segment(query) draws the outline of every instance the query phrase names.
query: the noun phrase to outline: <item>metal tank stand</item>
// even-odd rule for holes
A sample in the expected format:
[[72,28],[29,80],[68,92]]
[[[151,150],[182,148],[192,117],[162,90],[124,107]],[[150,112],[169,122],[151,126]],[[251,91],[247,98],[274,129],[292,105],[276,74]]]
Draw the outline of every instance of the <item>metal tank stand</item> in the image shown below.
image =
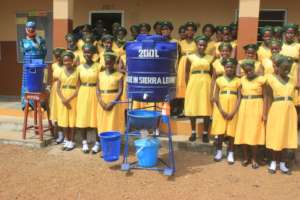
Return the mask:
[[[168,138],[168,157],[167,161],[162,160],[164,159],[158,158],[159,162],[163,164],[165,166],[163,167],[153,167],[147,168],[139,166],[138,167],[137,161],[135,161],[131,163],[130,164],[128,160],[129,148],[129,137],[136,136],[134,137],[140,136],[140,132],[138,131],[130,131],[131,126],[128,114],[127,115],[127,122],[125,134],[125,144],[123,158],[123,163],[121,166],[121,170],[124,171],[129,172],[129,171],[134,169],[145,170],[149,170],[162,172],[165,176],[170,176],[174,175],[175,171],[176,171],[175,164],[174,152],[172,139],[172,135],[170,123],[170,113],[165,111],[166,110],[162,109],[161,115],[159,118],[160,122],[163,123],[167,124],[168,130],[167,136]],[[158,123],[157,126],[152,128],[154,129],[158,128]],[[155,110],[158,108],[155,104]],[[158,137],[154,135],[153,135],[153,137]],[[132,110],[132,108],[129,109]]]

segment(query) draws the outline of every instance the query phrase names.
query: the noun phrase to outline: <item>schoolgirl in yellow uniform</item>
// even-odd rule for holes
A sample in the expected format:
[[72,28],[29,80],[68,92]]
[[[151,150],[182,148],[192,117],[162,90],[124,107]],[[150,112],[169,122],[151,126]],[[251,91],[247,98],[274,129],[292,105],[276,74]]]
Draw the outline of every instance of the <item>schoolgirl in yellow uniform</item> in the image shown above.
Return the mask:
[[125,127],[124,116],[124,110],[120,104],[116,104],[116,101],[119,101],[122,95],[123,89],[123,74],[117,71],[114,66],[116,61],[116,55],[111,52],[107,52],[104,54],[105,62],[105,71],[100,72],[98,78],[97,94],[98,102],[97,114],[98,126],[98,131],[99,133],[107,131],[118,131],[123,132]]
[[298,62],[299,60],[299,56],[300,44],[297,42],[296,37],[298,29],[298,25],[294,24],[289,24],[285,26],[284,33],[284,40],[280,54],[291,57],[293,58],[295,62]]
[[65,36],[65,40],[67,43],[67,50],[72,52],[74,54],[74,58],[77,66],[78,65],[80,65],[78,64],[85,62],[81,59],[82,57],[82,51],[78,49],[77,44],[77,40],[74,34],[73,34],[70,33]]
[[126,43],[126,39],[125,38],[127,34],[127,30],[123,27],[119,27],[116,31],[116,38],[112,45],[112,49],[117,55],[118,60],[120,57],[126,53],[124,47]]
[[[86,61],[83,50],[83,46],[86,44],[92,45],[96,47],[97,45],[97,41],[95,41],[95,39],[94,35],[90,34],[86,34],[83,38],[83,42],[84,42],[81,47],[79,56],[80,62],[80,64],[82,64],[86,63]],[[94,62],[99,62],[100,58],[98,52],[95,52],[92,59],[93,59]]]
[[238,113],[238,119],[236,129],[235,139],[234,143],[237,145],[242,145],[243,153],[243,158],[242,165],[246,167],[251,161],[247,151],[251,150],[252,160],[252,168],[256,170],[259,166],[257,160],[257,145],[265,145],[265,124],[267,112],[265,85],[266,80],[264,76],[258,75],[255,71],[255,62],[252,58],[247,60],[244,60],[241,64],[241,66],[246,75],[241,78],[241,92],[242,98]]
[[179,42],[185,40],[186,38],[186,32],[185,25],[181,25],[178,30],[179,39],[178,40]]
[[[89,149],[87,141],[87,131],[90,130],[94,132],[97,136],[97,105],[96,86],[98,75],[99,67],[99,63],[93,61],[93,57],[97,50],[96,47],[91,44],[84,44],[83,49],[84,58],[86,61],[85,63],[78,66],[78,70],[79,76],[80,86],[77,99],[77,111],[76,126],[81,134],[83,139],[82,144],[82,150],[84,153],[88,153]],[[97,153],[100,149],[100,144],[97,139],[93,148],[92,149],[92,153]]]
[[277,40],[273,39],[270,43],[270,48],[272,56],[270,57],[271,58],[267,57],[262,60],[262,74],[266,75],[269,74],[273,74],[274,72],[274,61],[275,55],[278,55],[281,50],[281,42]]
[[130,28],[131,38],[128,40],[132,41],[136,40],[136,38],[138,35],[140,31],[139,30],[139,26],[137,25],[134,25],[130,26]]
[[262,62],[263,60],[267,58],[271,58],[272,54],[270,48],[270,43],[272,39],[273,35],[273,28],[270,26],[266,26],[262,28],[261,32],[263,41],[261,45],[259,47],[257,51],[258,60]]
[[286,149],[297,149],[298,145],[297,130],[297,113],[293,101],[293,97],[295,89],[295,83],[289,76],[293,60],[285,56],[281,56],[278,62],[278,70],[277,74],[269,75],[267,77],[267,83],[273,92],[272,99],[273,97],[273,101],[269,111],[268,116],[266,130],[266,147],[272,151],[272,160],[269,167],[269,173],[275,173],[277,168],[277,162],[279,162],[279,168],[283,174],[289,174],[290,170],[287,168],[282,155],[282,151]]
[[203,35],[205,35],[208,39],[207,47],[205,53],[207,55],[209,55],[214,56],[215,48],[215,44],[216,42],[212,39],[214,38],[212,38],[215,33],[215,27],[211,24],[207,24],[203,26],[202,31]]
[[[231,57],[234,58],[235,58],[236,54],[236,49],[237,45],[236,41],[234,41],[232,40],[231,29],[229,26],[222,26],[222,42],[231,43],[229,44],[231,44],[233,49],[232,52]],[[214,56],[218,58],[220,57],[219,47],[221,43],[221,42],[217,42],[215,45],[215,54]]]
[[237,71],[238,76],[242,77],[245,73],[243,69],[240,65],[246,60],[253,60],[255,64],[255,73],[259,75],[263,74],[262,73],[262,66],[261,62],[257,60],[257,52],[258,46],[255,44],[248,44],[243,47],[245,52],[245,59],[243,59],[238,62],[238,66]]
[[275,26],[273,29],[273,38],[280,41],[281,42],[283,41],[283,37],[284,29],[282,26]]
[[58,112],[59,108],[60,100],[57,93],[57,82],[60,74],[63,69],[63,63],[62,54],[63,54],[65,50],[61,48],[57,48],[53,50],[53,54],[55,59],[55,61],[52,65],[52,75],[53,79],[51,88],[50,97],[50,119],[54,125],[54,134],[58,136],[56,140],[56,143],[59,144],[63,142],[64,138],[63,133],[59,128],[57,123],[58,119]]
[[100,55],[99,70],[100,71],[104,71],[105,69],[105,64],[104,53],[107,52],[113,52],[112,48],[113,44],[113,39],[115,38],[111,35],[107,34],[107,35],[102,36],[101,40],[102,42],[102,46],[100,50],[99,57]]
[[63,55],[63,60],[64,68],[61,72],[58,79],[57,88],[57,92],[61,102],[58,110],[58,124],[63,130],[66,141],[63,147],[63,150],[70,150],[74,149],[75,145],[74,140],[74,135],[76,123],[76,112],[77,96],[79,88],[79,76],[78,72],[76,68],[76,64],[74,61],[75,55],[70,51],[66,51]]
[[161,21],[156,21],[153,26],[153,31],[154,29],[155,34],[160,35],[161,35]]
[[204,118],[204,130],[202,140],[203,142],[208,143],[209,141],[208,135],[208,131],[210,123],[210,116],[212,115],[211,90],[211,64],[214,58],[210,55],[204,54],[207,46],[208,38],[205,36],[199,36],[195,38],[195,40],[198,48],[198,52],[194,54],[188,55],[186,65],[186,70],[187,79],[186,77],[187,87],[184,108],[185,112],[185,116],[190,117],[192,133],[189,139],[191,141],[196,141],[196,118]]
[[223,28],[222,27],[224,26],[219,25],[217,26],[216,27],[215,38],[216,40],[215,41],[216,43],[221,42],[222,42],[223,38],[222,34],[222,30]]
[[140,25],[139,23],[139,28],[140,34],[150,34],[151,28],[150,24],[146,23],[141,23]]
[[183,40],[179,42],[180,50],[179,61],[177,70],[176,87],[176,106],[178,109],[175,114],[179,116],[183,115],[184,100],[186,88],[186,83],[185,79],[186,75],[186,71],[185,67],[186,67],[187,56],[189,55],[197,52],[197,48],[196,44],[194,40],[194,35],[197,30],[197,27],[195,23],[191,22],[186,22],[185,27],[186,39]]
[[214,159],[216,162],[221,161],[223,155],[222,150],[222,145],[224,137],[228,137],[228,145],[227,160],[229,164],[234,164],[234,155],[233,151],[234,143],[234,139],[236,131],[237,113],[240,102],[241,97],[240,92],[240,79],[236,75],[236,68],[237,62],[234,58],[229,58],[222,61],[225,68],[225,74],[217,79],[215,93],[214,97],[215,103],[213,111],[213,119],[211,133],[213,135],[218,136],[216,144],[216,148],[217,150]]
[[83,38],[87,35],[91,35],[92,33],[92,26],[88,24],[84,24],[86,25],[83,25],[80,31],[80,35],[81,37],[77,42],[77,48],[80,50],[82,50],[82,48],[85,43]]
[[[232,47],[230,43],[222,43],[219,45],[220,57],[221,58],[218,58],[214,61],[212,65],[213,67],[212,74],[212,78],[211,91],[215,91],[214,90],[215,88],[216,80],[217,78],[224,75],[225,71],[223,63],[223,60],[229,59],[232,53]],[[214,93],[214,92],[212,92],[211,95],[211,100],[213,99]]]

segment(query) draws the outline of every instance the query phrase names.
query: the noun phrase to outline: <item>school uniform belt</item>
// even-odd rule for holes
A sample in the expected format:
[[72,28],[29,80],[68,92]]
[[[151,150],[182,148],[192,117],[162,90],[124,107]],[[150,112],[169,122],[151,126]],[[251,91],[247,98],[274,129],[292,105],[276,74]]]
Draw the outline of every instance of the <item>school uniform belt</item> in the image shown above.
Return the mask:
[[235,91],[231,91],[227,90],[229,91],[221,91],[220,95],[221,94],[228,94],[237,95],[237,92]]
[[100,93],[105,94],[116,93],[120,90],[116,89],[113,89],[115,90],[100,90]]
[[289,96],[282,96],[278,97],[274,97],[273,101],[293,101],[293,97]]
[[256,99],[263,98],[263,96],[261,95],[244,95],[243,94],[242,99]]
[[81,83],[81,86],[94,87],[96,86],[96,83]]
[[195,70],[190,73],[192,74],[208,74],[211,72],[207,70]]
[[184,53],[181,53],[181,56],[185,56],[193,54],[192,52],[188,52]]
[[76,89],[76,86],[70,85],[64,85],[63,84],[62,89]]

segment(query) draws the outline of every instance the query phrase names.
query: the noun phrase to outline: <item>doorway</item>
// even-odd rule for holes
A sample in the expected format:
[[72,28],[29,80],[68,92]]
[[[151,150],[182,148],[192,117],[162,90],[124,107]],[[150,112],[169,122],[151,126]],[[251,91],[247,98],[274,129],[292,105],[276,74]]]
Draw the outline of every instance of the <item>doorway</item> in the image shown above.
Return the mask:
[[102,20],[105,28],[107,29],[110,34],[112,34],[112,24],[116,22],[120,23],[122,27],[124,24],[124,11],[107,10],[103,10],[101,11],[90,11],[89,16],[89,23],[93,26],[95,25],[98,20]]

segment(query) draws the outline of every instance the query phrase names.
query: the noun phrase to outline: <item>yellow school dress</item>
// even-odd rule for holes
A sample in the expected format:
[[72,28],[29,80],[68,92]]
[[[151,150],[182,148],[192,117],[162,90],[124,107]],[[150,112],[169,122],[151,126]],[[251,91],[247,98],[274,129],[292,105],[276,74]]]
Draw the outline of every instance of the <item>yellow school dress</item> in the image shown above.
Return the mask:
[[[76,125],[76,111],[77,97],[74,97],[69,103],[71,107],[71,109],[69,109],[61,103],[59,104],[58,111],[58,124],[61,128],[62,127],[68,128],[66,127],[74,128]],[[65,69],[62,69],[60,75],[59,74],[59,79],[61,83],[61,91],[64,98],[68,98],[73,95],[76,90],[76,87],[79,79],[79,75],[77,70],[74,70],[73,74],[67,75]]]
[[262,62],[263,60],[267,58],[270,59],[272,57],[272,53],[270,49],[270,48],[267,47],[262,43],[259,47],[257,52],[258,60]]
[[262,121],[263,115],[263,86],[267,79],[263,76],[259,76],[252,80],[248,80],[246,76],[241,78],[241,90],[242,98],[238,113],[238,117],[236,129],[235,140],[235,144],[260,145],[265,145],[265,126],[263,120]]
[[209,40],[207,44],[206,51],[205,49],[205,54],[208,55],[214,56],[216,46],[216,42],[213,40]]
[[73,51],[73,53],[75,57],[74,61],[75,59],[75,61],[79,60],[80,65],[81,64],[85,63],[85,59],[83,59],[83,52],[82,51],[77,49],[76,51]]
[[[125,73],[124,75],[124,79],[123,88],[123,92],[121,98],[122,101],[126,101],[127,99],[127,77]],[[126,54],[123,55],[119,58],[122,60],[120,60],[123,64],[123,65],[125,68],[126,70]]]
[[225,70],[224,67],[221,62],[223,61],[221,60],[223,59],[219,58],[215,60],[212,65],[215,72],[217,76],[218,77],[222,75],[224,75]]
[[79,77],[81,85],[80,86],[77,98],[77,110],[76,127],[79,128],[96,128],[97,126],[97,105],[98,103],[96,93],[96,86],[98,75],[98,63],[94,63],[93,65],[89,67],[85,67],[86,64],[81,64],[78,68]]
[[295,42],[291,44],[284,43],[282,46],[282,48],[280,54],[291,57],[298,61],[299,60],[299,56],[300,44],[296,42]]
[[124,48],[124,45],[120,46],[120,47],[114,42],[113,41],[112,47],[112,51],[116,53],[118,59],[119,57],[120,59],[120,56],[124,55],[126,52]]
[[212,112],[212,105],[210,100],[211,94],[211,80],[210,69],[213,58],[211,55],[206,55],[201,57],[197,54],[193,54],[188,56],[188,58],[191,63],[190,73],[189,80],[187,86],[185,98],[184,109],[186,116],[211,116]]
[[[255,67],[255,73],[257,74],[261,74],[262,66],[261,62],[257,60],[255,60],[255,65],[254,63]],[[241,59],[243,60],[239,60],[239,62],[238,62],[240,66],[245,60],[246,59]],[[245,74],[244,70],[241,68],[241,76],[244,76]]]
[[82,50],[82,46],[83,47],[85,43],[84,43],[83,39],[79,39],[77,42],[77,48],[80,50]]
[[266,129],[266,147],[275,151],[280,151],[284,149],[295,149],[298,147],[297,128],[297,113],[292,99],[294,91],[295,85],[293,80],[291,79],[286,83],[281,82],[275,75],[267,75],[267,81],[268,85],[272,88],[273,92],[273,102],[269,111]]
[[273,62],[271,58],[264,58],[262,61],[262,66],[264,74],[265,75],[272,74],[274,73],[274,69]]
[[[295,85],[297,85],[298,77],[298,72],[299,68],[298,70],[299,67],[297,62],[294,62],[292,65],[289,75],[289,77],[293,80]],[[300,99],[299,90],[295,89],[294,98],[294,102],[296,106],[300,105]]]
[[[240,79],[236,77],[232,79],[228,79],[226,76],[222,76],[217,79],[216,84],[219,88],[220,89],[219,96],[219,101],[221,106],[224,111],[224,112],[228,113],[232,112],[237,102],[237,96],[238,90],[240,86]],[[236,131],[237,114],[234,116],[232,120],[228,121],[224,119],[215,103],[214,107],[213,112],[212,118],[213,117],[212,129],[211,130],[212,135],[222,135],[224,134],[228,136],[234,137]]]
[[61,72],[63,68],[63,66],[59,66],[58,63],[54,63],[53,65],[52,63],[52,72],[53,82],[51,87],[50,98],[50,120],[55,121],[59,120],[58,119],[58,105],[60,102],[60,100],[57,93],[57,81]]
[[[85,60],[84,54],[82,51],[80,54],[79,52],[79,56],[78,54],[80,60],[80,64],[82,64],[86,63],[86,58]],[[100,61],[100,57],[98,53],[95,53],[93,56],[92,60],[94,61],[92,62],[99,62]]]
[[[113,109],[109,111],[104,110],[100,104],[101,103],[98,103],[97,110],[97,124],[98,131],[99,133],[107,131],[118,131],[123,132],[125,127],[124,120],[124,110],[121,104],[118,104],[114,105]],[[119,86],[119,84],[123,77],[123,74],[117,71],[116,71],[111,74],[109,74],[105,71],[99,73],[98,78],[102,100],[107,104],[111,102],[115,99],[118,94]]]
[[[222,45],[220,44],[224,42],[216,42],[215,45],[215,56],[219,58],[220,56],[219,46]],[[237,41],[233,41],[229,43],[231,44],[233,50],[234,52],[234,50],[237,46]]]
[[176,97],[179,98],[184,98],[185,96],[186,85],[185,78],[186,67],[187,55],[192,54],[197,52],[197,47],[195,42],[193,41],[181,40],[179,43],[181,51],[181,57],[179,61],[177,72],[176,87]]

